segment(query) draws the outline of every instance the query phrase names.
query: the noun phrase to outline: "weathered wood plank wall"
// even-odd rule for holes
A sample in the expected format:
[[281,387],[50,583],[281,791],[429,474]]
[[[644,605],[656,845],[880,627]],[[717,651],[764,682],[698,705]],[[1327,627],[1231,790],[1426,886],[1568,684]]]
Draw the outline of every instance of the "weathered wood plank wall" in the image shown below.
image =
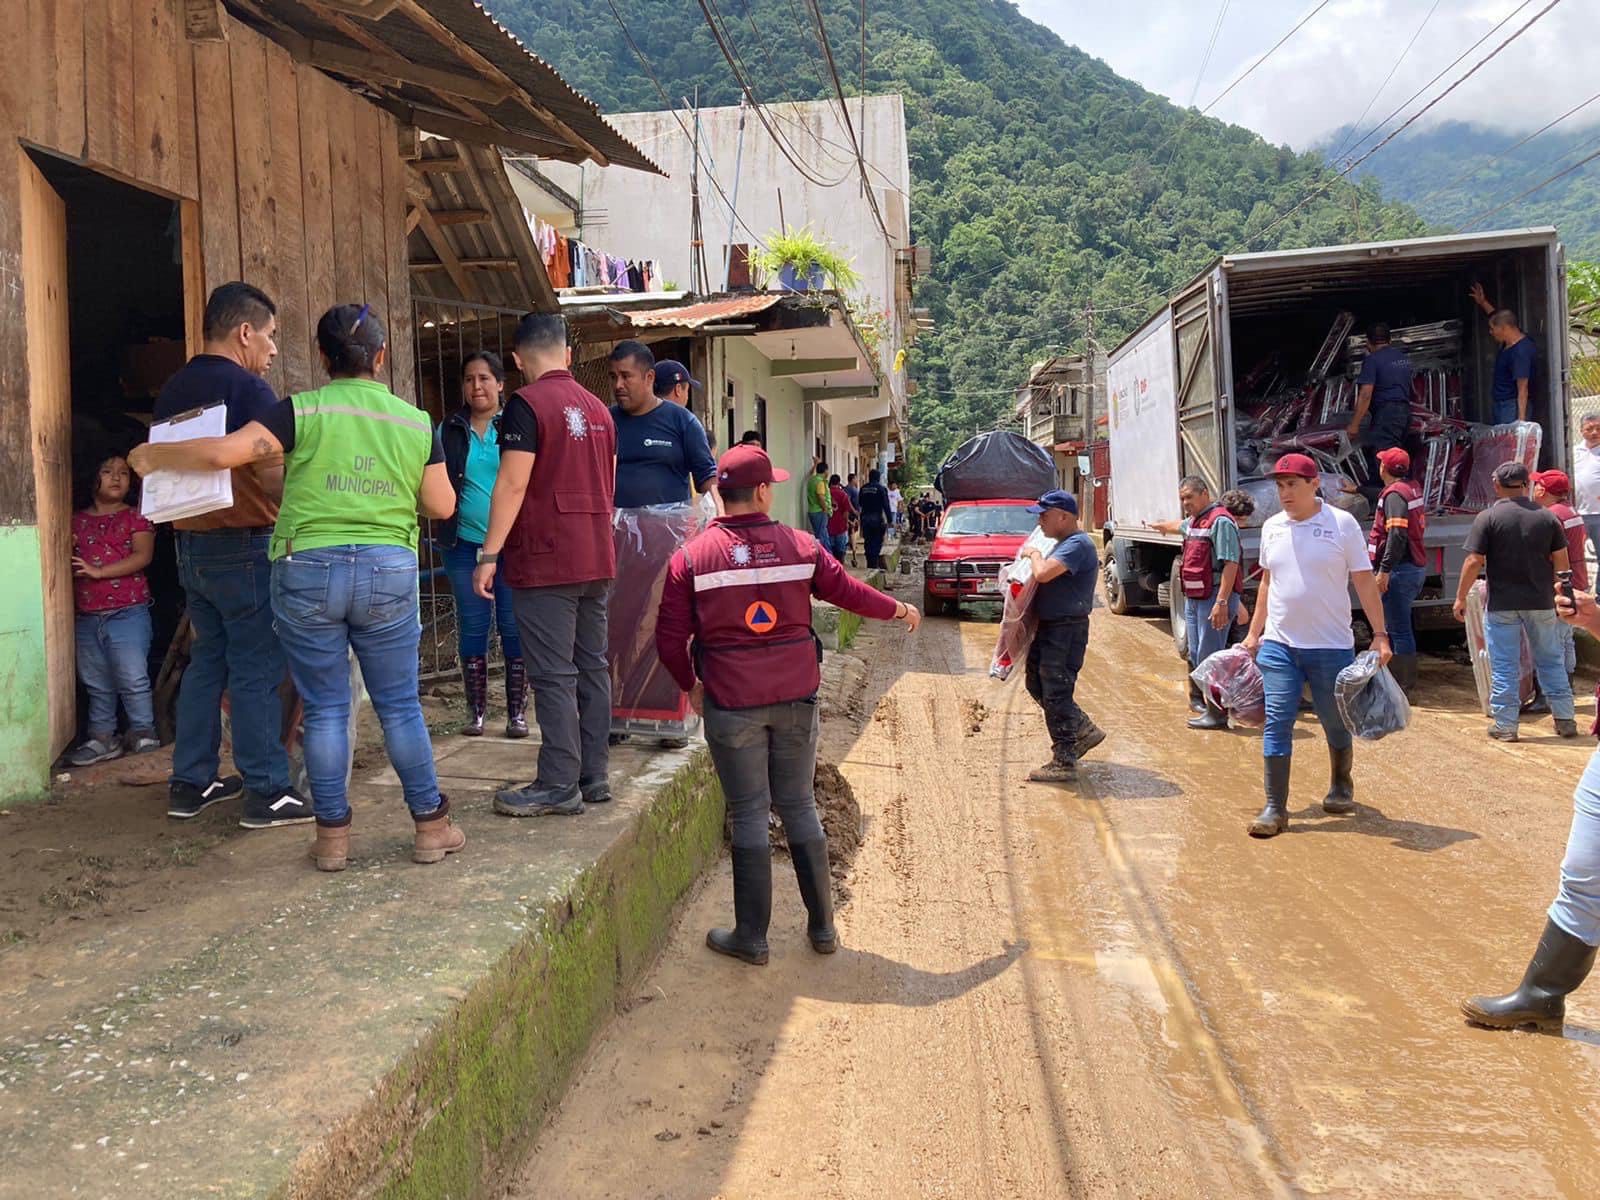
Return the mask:
[[20,142],[93,168],[122,181],[198,205],[198,245],[204,263],[185,277],[202,283],[202,295],[228,279],[243,278],[264,287],[279,305],[280,356],[268,381],[282,394],[315,386],[323,380],[314,345],[315,320],[333,302],[367,302],[380,312],[390,332],[392,366],[384,381],[411,400],[413,335],[406,253],[404,170],[393,119],[247,27],[230,19],[227,42],[189,42],[184,35],[179,0],[15,0],[8,7],[12,70],[0,73],[0,464],[0,522],[32,523],[38,513],[32,471],[9,468],[29,461],[31,444],[17,160],[6,148]]

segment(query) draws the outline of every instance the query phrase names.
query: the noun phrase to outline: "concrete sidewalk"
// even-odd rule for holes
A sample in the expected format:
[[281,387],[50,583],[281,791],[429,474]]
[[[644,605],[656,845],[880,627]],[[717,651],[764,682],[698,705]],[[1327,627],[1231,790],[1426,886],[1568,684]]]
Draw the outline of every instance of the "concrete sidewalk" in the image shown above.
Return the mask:
[[357,782],[353,839],[358,860],[344,874],[317,874],[304,857],[309,827],[250,834],[212,852],[231,856],[223,883],[157,911],[131,913],[61,945],[12,947],[5,955],[0,995],[7,1017],[0,1039],[0,1196],[461,1197],[477,1193],[520,1149],[598,1028],[660,945],[677,903],[721,847],[723,805],[703,748],[672,752],[623,745],[612,752],[615,801],[575,816],[513,821],[490,812],[493,788],[532,775],[536,742],[448,738],[436,742],[441,782],[469,839],[464,852],[435,867],[409,863],[410,824],[389,769]]

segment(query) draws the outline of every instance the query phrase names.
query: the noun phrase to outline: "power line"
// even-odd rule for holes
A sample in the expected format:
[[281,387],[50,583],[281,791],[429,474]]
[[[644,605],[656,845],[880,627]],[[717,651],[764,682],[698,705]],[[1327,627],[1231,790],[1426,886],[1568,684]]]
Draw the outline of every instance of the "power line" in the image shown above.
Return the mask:
[[1471,176],[1478,173],[1516,151],[1534,139],[1600,99],[1600,92],[1589,98],[1485,161],[1474,164],[1449,181],[1415,202],[1413,206],[1419,208],[1430,200],[1451,189]]
[[1332,157],[1336,158],[1344,153],[1359,127],[1388,86],[1440,6],[1443,0],[1434,0],[1434,3],[1391,68],[1389,72],[1358,117],[1349,124],[1346,134],[1339,148]]
[[1517,6],[1416,91],[1351,146],[1347,152],[1353,153],[1370,139],[1414,101],[1420,97],[1485,42],[1531,4],[1534,0],[1522,0]]
[[806,0],[816,27],[819,44],[838,99],[841,114],[860,172],[863,190],[873,217],[886,242],[892,246],[893,242],[879,207],[866,166],[858,133],[850,117],[841,81],[831,48],[818,0]]
[[1452,93],[1514,41],[1557,6],[1562,0],[1551,0],[1548,4],[1444,90],[1386,136],[1377,145],[1306,195],[1301,201],[1247,241],[1247,246],[1257,242],[1331,188],[1382,149],[1429,111]]

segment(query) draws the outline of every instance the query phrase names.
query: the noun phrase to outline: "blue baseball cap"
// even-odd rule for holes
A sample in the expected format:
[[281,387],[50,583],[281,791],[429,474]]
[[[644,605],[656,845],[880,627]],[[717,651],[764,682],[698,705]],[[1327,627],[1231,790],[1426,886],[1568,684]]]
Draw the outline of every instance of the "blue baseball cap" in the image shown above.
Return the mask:
[[1037,503],[1027,508],[1030,513],[1039,514],[1048,509],[1053,509],[1067,512],[1075,516],[1078,515],[1079,509],[1076,497],[1067,491],[1057,489],[1047,492],[1040,497]]
[[704,386],[692,377],[688,369],[679,361],[663,359],[655,361],[654,393],[659,396],[668,395],[678,383],[687,383],[693,388],[700,388]]

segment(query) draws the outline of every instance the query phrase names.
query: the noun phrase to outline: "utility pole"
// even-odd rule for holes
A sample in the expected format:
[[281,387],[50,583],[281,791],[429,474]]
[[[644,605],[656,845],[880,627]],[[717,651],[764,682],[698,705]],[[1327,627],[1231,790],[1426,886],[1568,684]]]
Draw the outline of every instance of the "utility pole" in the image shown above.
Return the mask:
[[692,146],[693,150],[693,163],[691,173],[691,218],[690,245],[691,263],[690,268],[691,292],[697,295],[704,294],[706,281],[703,266],[703,245],[700,198],[698,182],[700,159],[700,124],[698,110],[698,88],[696,88],[692,110],[693,124]]

